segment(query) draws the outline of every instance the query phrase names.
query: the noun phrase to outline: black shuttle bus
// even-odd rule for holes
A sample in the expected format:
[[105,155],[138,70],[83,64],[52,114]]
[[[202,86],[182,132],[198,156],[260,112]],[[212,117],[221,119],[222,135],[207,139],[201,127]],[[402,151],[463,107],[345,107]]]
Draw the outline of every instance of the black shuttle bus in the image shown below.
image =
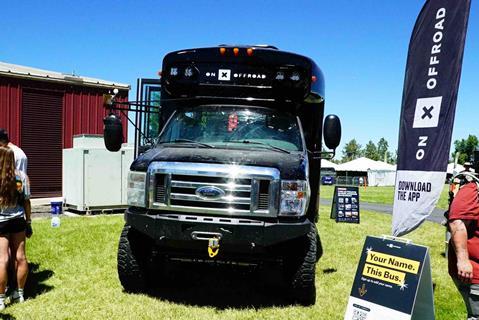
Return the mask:
[[[238,263],[262,267],[274,265],[280,266],[292,297],[298,304],[309,305],[316,303],[315,266],[323,251],[316,226],[318,215],[321,156],[325,96],[323,73],[312,60],[300,55],[281,51],[271,46],[223,46],[183,50],[167,54],[164,59],[161,74],[161,91],[158,135],[153,146],[133,161],[128,178],[128,208],[125,214],[126,223],[120,238],[118,257],[118,272],[121,283],[127,291],[138,292],[149,288],[151,273],[173,260],[199,262]],[[324,140],[329,149],[336,149],[340,140],[340,121],[335,115],[329,115],[324,122]],[[115,144],[114,126],[105,124],[105,144]]]

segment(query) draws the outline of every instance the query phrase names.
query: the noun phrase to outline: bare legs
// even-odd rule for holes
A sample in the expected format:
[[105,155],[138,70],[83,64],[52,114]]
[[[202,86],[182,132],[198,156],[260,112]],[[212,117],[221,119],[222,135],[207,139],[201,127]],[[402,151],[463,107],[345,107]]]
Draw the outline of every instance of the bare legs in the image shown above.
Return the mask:
[[9,240],[7,236],[5,235],[0,235],[0,294],[4,294],[5,292],[8,277],[7,276],[8,271],[9,249]]
[[[17,288],[24,289],[28,273],[28,263],[26,258],[25,249],[25,232],[22,232],[10,234],[10,247],[11,255],[12,259],[15,258],[15,266],[17,282]],[[0,291],[1,289],[1,283],[0,285]]]
[[15,267],[17,282],[17,287],[23,289],[25,285],[28,273],[28,264],[25,252],[25,232],[20,232],[11,234],[8,236],[4,235],[0,235],[0,294],[4,294],[7,283],[7,277],[9,261],[9,247],[11,257],[15,262]]

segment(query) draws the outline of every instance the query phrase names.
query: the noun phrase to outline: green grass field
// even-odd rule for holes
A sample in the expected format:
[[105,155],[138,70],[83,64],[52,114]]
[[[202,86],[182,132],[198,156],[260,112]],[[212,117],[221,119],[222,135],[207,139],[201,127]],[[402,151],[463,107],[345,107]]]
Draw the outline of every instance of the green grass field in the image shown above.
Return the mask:
[[[394,199],[394,187],[392,186],[390,187],[359,187],[360,199],[361,202],[375,203],[386,204],[393,204]],[[438,202],[437,207],[443,209],[447,209],[448,205],[448,191],[449,185],[445,185],[442,191],[440,198]],[[334,191],[334,186],[327,186],[325,185],[320,187],[320,197],[324,199],[332,199]]]
[[[28,300],[23,304],[8,306],[2,316],[7,319],[248,319],[342,319],[355,273],[357,263],[366,235],[389,234],[391,216],[363,211],[360,225],[334,223],[329,217],[329,208],[323,206],[319,226],[325,252],[317,267],[317,304],[311,308],[287,305],[278,290],[266,290],[257,275],[249,275],[237,270],[212,267],[190,267],[182,271],[186,280],[172,284],[170,288],[153,296],[124,293],[117,278],[116,265],[116,255],[119,235],[123,225],[123,216],[102,216],[71,218],[62,218],[61,228],[51,229],[48,219],[33,220],[34,236],[28,241],[27,252],[32,269],[26,290]],[[426,223],[409,237],[416,243],[430,246],[431,252],[437,319],[463,319],[465,315],[463,304],[446,272],[446,261],[441,255],[444,249],[444,229],[437,224]]]

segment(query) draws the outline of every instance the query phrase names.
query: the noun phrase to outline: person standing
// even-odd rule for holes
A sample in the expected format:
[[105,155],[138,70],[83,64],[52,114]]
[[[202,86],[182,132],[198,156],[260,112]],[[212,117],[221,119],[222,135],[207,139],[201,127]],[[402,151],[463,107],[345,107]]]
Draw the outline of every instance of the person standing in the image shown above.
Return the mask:
[[467,181],[460,187],[450,205],[448,220],[448,226],[451,233],[451,239],[449,243],[448,258],[448,265],[449,273],[461,295],[465,303],[469,320],[479,320],[479,228],[478,224],[479,216],[479,209],[478,188],[475,181]]
[[14,151],[7,147],[0,147],[0,310],[5,309],[5,293],[8,277],[8,266],[10,256],[15,262],[15,270],[17,282],[17,288],[13,294],[13,300],[16,302],[24,302],[23,292],[28,273],[28,264],[25,251],[25,238],[31,236],[33,232],[31,226],[31,207],[25,204],[30,196],[28,176],[23,172],[15,169]]
[[13,150],[14,151],[15,159],[15,165],[16,169],[22,171],[26,174],[27,174],[27,168],[28,160],[26,155],[22,149],[14,144],[9,140],[9,136],[7,131],[5,129],[1,128],[0,129],[0,147],[4,147],[7,146]]
[[[0,147],[8,147],[12,149],[14,153],[15,162],[15,166],[16,170],[22,171],[27,176],[27,168],[28,160],[26,155],[22,149],[14,144],[10,141],[8,133],[6,129],[0,127]],[[10,258],[9,275],[10,273],[9,282],[7,286],[7,291],[9,291],[9,300],[16,298],[13,295],[17,292],[15,291],[11,292],[10,288],[15,288],[16,284],[15,273],[15,267],[14,260]],[[29,199],[24,199],[24,205],[31,213],[31,204]]]

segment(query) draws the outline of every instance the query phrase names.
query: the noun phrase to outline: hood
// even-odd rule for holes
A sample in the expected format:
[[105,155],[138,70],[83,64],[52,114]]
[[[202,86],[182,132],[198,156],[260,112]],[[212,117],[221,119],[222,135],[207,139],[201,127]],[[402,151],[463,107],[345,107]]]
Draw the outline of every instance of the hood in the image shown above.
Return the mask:
[[229,164],[246,165],[275,168],[279,170],[281,175],[281,179],[292,179],[305,180],[306,176],[307,158],[301,153],[293,153],[289,154],[265,149],[250,149],[246,150],[236,149],[219,149],[207,148],[162,146],[152,149],[138,157],[132,164],[130,169],[134,171],[146,171],[150,163],[156,161],[183,162],[213,163],[222,164]]

